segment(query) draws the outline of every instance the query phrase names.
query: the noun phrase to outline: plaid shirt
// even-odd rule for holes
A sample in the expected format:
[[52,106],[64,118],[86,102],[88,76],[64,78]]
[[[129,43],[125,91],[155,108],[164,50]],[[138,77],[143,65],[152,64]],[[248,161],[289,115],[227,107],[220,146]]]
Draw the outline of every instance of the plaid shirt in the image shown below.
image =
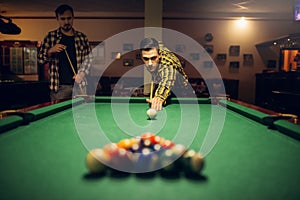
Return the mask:
[[180,61],[175,55],[166,48],[162,48],[164,49],[160,49],[161,57],[159,63],[159,65],[157,71],[152,73],[152,76],[158,85],[157,89],[155,92],[155,97],[158,97],[162,99],[162,100],[166,100],[169,95],[170,95],[172,89],[176,84],[176,89],[184,89],[188,84],[188,78],[185,72],[184,71]]
[[[59,71],[58,62],[59,64],[58,56],[54,54],[50,57],[48,57],[48,50],[56,44],[60,43],[62,37],[62,33],[60,29],[55,29],[57,30],[50,31],[46,36],[43,41],[38,54],[38,63],[43,64],[49,63],[49,69],[48,74],[49,72],[50,86],[50,90],[57,91],[59,86]],[[74,35],[76,54],[77,65],[78,73],[82,71],[89,75],[89,69],[90,71],[92,57],[91,53],[91,48],[90,48],[87,36],[81,32],[74,30]],[[85,87],[87,84],[86,78],[80,83],[82,87]]]

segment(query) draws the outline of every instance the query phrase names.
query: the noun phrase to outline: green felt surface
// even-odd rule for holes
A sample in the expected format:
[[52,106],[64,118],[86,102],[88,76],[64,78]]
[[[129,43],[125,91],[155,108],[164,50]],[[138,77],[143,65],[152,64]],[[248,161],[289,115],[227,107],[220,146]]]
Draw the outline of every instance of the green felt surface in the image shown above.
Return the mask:
[[[98,99],[96,105],[88,104],[78,105],[75,109],[65,108],[48,116],[32,122],[28,125],[15,128],[0,135],[0,175],[1,179],[0,186],[1,199],[123,199],[237,199],[297,199],[300,195],[300,174],[299,170],[300,160],[300,145],[298,141],[276,130],[270,129],[266,126],[248,117],[218,105],[212,105],[205,103],[199,105],[200,120],[196,136],[189,148],[200,149],[207,130],[211,121],[212,106],[221,111],[226,110],[225,122],[219,139],[210,153],[205,157],[206,165],[203,171],[204,179],[195,180],[182,176],[172,179],[156,174],[152,177],[145,177],[132,174],[123,177],[107,174],[101,177],[89,176],[85,165],[85,158],[88,151],[80,138],[74,119],[74,111],[95,108],[97,118],[107,137],[114,142],[132,135],[124,133],[115,122],[111,109],[111,105],[107,99],[102,101]],[[173,139],[183,116],[191,125],[195,122],[193,114],[181,116],[179,104],[172,104],[163,109],[168,115],[165,125],[157,134],[169,139]],[[141,127],[151,123],[146,117],[147,104],[141,102],[137,103],[131,102],[129,108],[133,121]],[[115,106],[124,106],[123,102],[117,102]],[[188,134],[193,130],[186,130],[182,135]]]

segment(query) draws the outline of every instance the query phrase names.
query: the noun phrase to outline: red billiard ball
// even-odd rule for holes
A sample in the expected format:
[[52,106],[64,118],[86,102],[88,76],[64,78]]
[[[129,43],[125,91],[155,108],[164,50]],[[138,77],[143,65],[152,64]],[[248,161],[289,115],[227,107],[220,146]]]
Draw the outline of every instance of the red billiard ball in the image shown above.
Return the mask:
[[104,152],[105,152],[111,157],[118,154],[119,147],[118,146],[116,143],[108,143],[110,144],[106,144],[103,148]]
[[[118,144],[114,143],[109,143],[103,147],[103,151],[108,155],[109,159],[109,169],[110,169],[112,173],[121,172],[129,172],[132,167],[132,159],[131,161],[132,154],[131,156],[132,152],[128,149],[128,150],[124,148],[119,147]],[[123,142],[119,143],[122,144],[123,144]]]
[[120,149],[116,143],[108,143],[110,144],[106,144],[103,148],[103,151],[108,155],[109,159],[109,163],[110,167],[113,165],[114,161],[119,154],[119,149]]
[[151,132],[146,132],[142,134],[141,137],[142,140],[151,139],[153,137],[155,137],[155,134]]
[[157,135],[154,135],[156,134],[149,132],[147,132],[141,135],[141,137],[142,140],[148,140],[150,141],[152,145],[160,143],[163,138]]
[[159,144],[162,139],[160,136],[155,135],[155,136],[150,138],[150,140],[153,145],[158,144]]
[[174,146],[174,143],[170,140],[161,140],[160,143],[163,148],[168,149]]

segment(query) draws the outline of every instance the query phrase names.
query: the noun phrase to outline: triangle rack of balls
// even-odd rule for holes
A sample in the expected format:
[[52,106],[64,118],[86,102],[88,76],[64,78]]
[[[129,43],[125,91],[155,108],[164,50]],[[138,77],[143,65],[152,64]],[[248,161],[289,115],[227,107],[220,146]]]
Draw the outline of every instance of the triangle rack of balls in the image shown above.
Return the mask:
[[146,132],[141,135],[142,136],[123,139],[115,143],[106,144],[103,148],[96,148],[89,151],[86,158],[86,165],[90,173],[93,174],[104,173],[110,170],[131,173],[139,173],[158,172],[172,174],[183,172],[187,175],[200,175],[204,166],[204,158],[200,153],[190,149],[187,149],[183,144],[176,144],[170,140],[164,138],[150,132]]

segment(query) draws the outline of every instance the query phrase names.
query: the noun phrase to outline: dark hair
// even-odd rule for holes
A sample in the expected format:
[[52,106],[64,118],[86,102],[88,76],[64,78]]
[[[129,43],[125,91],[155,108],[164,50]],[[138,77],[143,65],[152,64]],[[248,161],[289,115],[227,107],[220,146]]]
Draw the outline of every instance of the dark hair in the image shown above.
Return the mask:
[[140,43],[140,50],[143,51],[141,50],[148,51],[152,49],[153,48],[157,48],[155,49],[159,50],[159,44],[157,40],[153,38],[144,38]]
[[61,4],[63,5],[58,6],[56,10],[55,9],[56,18],[58,18],[58,15],[62,15],[64,12],[68,10],[71,11],[73,17],[74,15],[73,8],[70,6],[66,4]]

